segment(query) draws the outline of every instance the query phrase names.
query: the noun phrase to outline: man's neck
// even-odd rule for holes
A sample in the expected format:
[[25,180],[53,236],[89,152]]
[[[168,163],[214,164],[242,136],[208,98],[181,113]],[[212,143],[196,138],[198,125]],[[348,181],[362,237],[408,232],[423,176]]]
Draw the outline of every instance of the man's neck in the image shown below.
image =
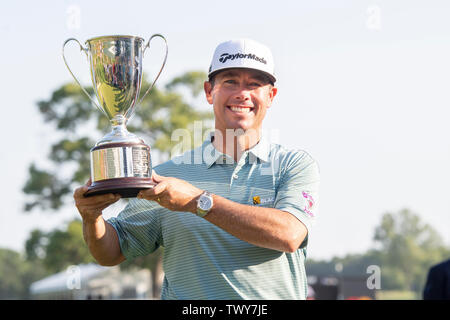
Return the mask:
[[256,145],[260,141],[261,135],[261,131],[259,130],[250,129],[244,132],[242,129],[235,129],[237,130],[230,129],[222,130],[216,128],[214,136],[213,145],[216,149],[222,153],[226,154],[231,157],[237,162],[238,162],[240,158],[243,153]]

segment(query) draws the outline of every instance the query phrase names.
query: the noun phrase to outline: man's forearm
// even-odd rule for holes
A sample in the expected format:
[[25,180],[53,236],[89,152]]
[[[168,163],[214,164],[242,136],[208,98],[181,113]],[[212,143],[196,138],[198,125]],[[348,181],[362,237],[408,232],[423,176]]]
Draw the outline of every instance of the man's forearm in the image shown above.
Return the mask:
[[108,223],[107,224],[101,215],[94,221],[83,221],[83,235],[84,239],[87,244],[92,255],[100,265],[109,266],[116,265],[125,260],[125,257],[122,255],[117,234],[114,228]]
[[[265,208],[245,205],[234,202],[217,195],[213,195],[213,206],[209,212],[205,217],[205,219],[226,231],[236,237],[257,246],[288,252],[293,252],[298,249],[307,234],[307,230],[303,223],[290,213],[272,208]],[[156,201],[161,206],[173,211],[197,212],[197,202],[203,192],[204,191],[183,180],[171,177],[159,176],[153,172],[153,180],[158,184],[153,188],[141,190],[136,198]]]
[[237,203],[214,194],[213,199],[214,204],[211,210],[205,217],[205,219],[240,239],[258,246],[286,252],[292,252],[298,249],[307,234],[307,229],[296,217],[289,213],[277,209],[251,206]]

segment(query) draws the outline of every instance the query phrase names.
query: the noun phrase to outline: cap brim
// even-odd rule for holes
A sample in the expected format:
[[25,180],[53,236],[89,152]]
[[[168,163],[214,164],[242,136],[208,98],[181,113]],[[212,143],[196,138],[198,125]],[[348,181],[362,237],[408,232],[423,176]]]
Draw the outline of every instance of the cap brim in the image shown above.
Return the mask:
[[212,72],[208,74],[208,78],[210,78],[214,76],[223,71],[233,69],[245,69],[252,70],[260,72],[265,75],[274,83],[276,82],[276,78],[271,74],[267,72],[263,71],[259,69],[252,68],[246,67],[232,66],[234,67],[227,67],[215,70]]

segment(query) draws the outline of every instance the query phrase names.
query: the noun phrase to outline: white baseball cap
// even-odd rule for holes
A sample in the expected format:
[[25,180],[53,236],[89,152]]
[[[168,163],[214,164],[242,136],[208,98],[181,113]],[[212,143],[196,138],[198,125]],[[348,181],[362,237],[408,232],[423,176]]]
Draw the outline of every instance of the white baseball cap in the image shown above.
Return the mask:
[[210,77],[223,70],[233,68],[244,68],[258,70],[264,72],[274,83],[276,80],[274,73],[274,63],[272,53],[268,47],[251,39],[235,39],[237,40],[232,40],[221,43],[216,47],[209,70],[208,77]]

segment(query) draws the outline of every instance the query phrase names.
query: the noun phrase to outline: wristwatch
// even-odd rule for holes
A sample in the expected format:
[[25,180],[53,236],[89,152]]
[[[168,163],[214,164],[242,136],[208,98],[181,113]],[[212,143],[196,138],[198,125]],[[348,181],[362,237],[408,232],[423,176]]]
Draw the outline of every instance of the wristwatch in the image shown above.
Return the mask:
[[197,201],[197,216],[201,217],[202,218],[210,211],[213,205],[213,198],[211,193],[207,191],[204,191]]

